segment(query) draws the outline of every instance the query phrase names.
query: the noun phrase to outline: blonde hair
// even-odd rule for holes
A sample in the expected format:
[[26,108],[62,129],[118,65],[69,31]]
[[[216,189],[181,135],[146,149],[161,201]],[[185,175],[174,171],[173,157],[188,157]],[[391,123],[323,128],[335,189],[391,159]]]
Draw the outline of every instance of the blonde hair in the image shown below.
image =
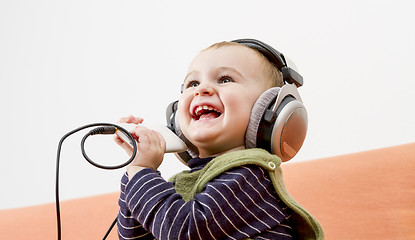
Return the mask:
[[218,48],[226,46],[240,46],[245,47],[254,51],[256,54],[261,60],[261,65],[264,69],[264,74],[268,81],[269,80],[270,85],[268,86],[269,88],[274,87],[280,87],[284,84],[283,81],[282,74],[278,69],[278,68],[271,63],[265,56],[255,49],[249,47],[239,43],[223,41],[224,42],[219,42],[214,44],[203,50],[202,51],[214,48]]

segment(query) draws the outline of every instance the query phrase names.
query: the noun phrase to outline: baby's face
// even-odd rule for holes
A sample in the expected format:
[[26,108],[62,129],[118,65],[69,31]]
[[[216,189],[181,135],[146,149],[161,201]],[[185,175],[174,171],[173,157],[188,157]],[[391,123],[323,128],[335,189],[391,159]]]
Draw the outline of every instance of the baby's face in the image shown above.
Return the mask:
[[263,68],[260,63],[260,59],[253,50],[242,46],[224,46],[219,48],[213,48],[202,51],[192,62],[184,82],[183,92],[180,98],[178,109],[180,127],[184,134],[198,149],[201,157],[212,156],[235,149],[244,149],[245,132],[249,122],[251,110],[256,100],[267,88]]

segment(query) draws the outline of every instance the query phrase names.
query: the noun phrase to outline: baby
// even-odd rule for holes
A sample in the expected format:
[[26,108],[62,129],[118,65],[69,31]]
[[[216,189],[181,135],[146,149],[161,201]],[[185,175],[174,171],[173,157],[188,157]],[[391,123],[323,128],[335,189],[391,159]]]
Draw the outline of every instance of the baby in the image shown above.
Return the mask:
[[[282,74],[264,55],[252,48],[236,42],[222,42],[213,45],[199,53],[192,61],[182,87],[182,93],[178,102],[177,113],[180,130],[185,138],[195,147],[198,155],[188,161],[189,171],[178,174],[169,181],[162,178],[157,171],[163,160],[166,144],[160,133],[141,126],[136,127],[131,133],[138,143],[138,151],[136,157],[128,167],[121,184],[120,209],[118,217],[118,234],[121,239],[296,239],[302,236],[303,228],[309,228],[310,222],[318,227],[311,230],[315,239],[323,235],[318,224],[305,210],[298,213],[298,206],[291,203],[287,193],[275,186],[282,183],[275,183],[276,178],[274,172],[281,162],[279,158],[262,149],[246,149],[245,138],[253,106],[262,93],[273,87],[283,86]],[[130,116],[120,119],[120,122],[133,123],[143,123],[143,118]],[[131,147],[116,136],[115,141],[131,155],[132,151]],[[307,220],[297,223],[298,216]]]

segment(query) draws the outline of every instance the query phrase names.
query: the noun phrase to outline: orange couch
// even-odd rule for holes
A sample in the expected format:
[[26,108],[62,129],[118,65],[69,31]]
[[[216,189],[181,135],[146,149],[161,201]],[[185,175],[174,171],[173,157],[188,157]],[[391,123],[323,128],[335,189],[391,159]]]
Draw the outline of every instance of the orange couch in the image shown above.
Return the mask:
[[[325,232],[326,239],[415,239],[415,143],[311,161],[283,164],[284,177],[289,192],[307,209],[319,220]],[[116,216],[117,208],[118,192],[109,194],[62,202],[62,239],[101,239]],[[0,239],[4,240],[35,239],[56,239],[56,217],[54,203],[18,209],[0,210]],[[116,229],[113,230],[107,239],[117,239]]]

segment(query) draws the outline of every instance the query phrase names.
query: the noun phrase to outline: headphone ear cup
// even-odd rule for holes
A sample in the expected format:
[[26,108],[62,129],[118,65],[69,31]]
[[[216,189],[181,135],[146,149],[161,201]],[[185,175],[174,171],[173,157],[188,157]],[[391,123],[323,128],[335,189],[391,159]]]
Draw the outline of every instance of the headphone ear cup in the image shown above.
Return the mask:
[[260,131],[260,126],[261,122],[266,110],[277,97],[280,90],[280,87],[274,87],[269,89],[262,93],[255,103],[251,111],[250,120],[246,131],[245,138],[245,144],[246,148],[252,148],[261,147],[257,145],[258,139],[257,140],[259,129]]
[[286,96],[277,109],[277,117],[273,125],[270,138],[271,152],[281,158],[283,162],[290,160],[296,155],[302,146],[306,136],[308,121],[306,110],[302,102],[291,96]]
[[[293,158],[300,149],[304,141],[307,130],[308,121],[306,110],[302,102],[296,89],[291,86],[285,86],[282,88],[276,87],[268,89],[258,98],[252,109],[250,118],[245,137],[245,146],[248,148],[262,148],[280,157],[282,161],[287,161]],[[278,100],[276,99],[282,99],[278,106],[274,106]]]
[[169,104],[166,110],[166,115],[167,127],[175,133],[178,137],[184,141],[188,148],[188,150],[184,152],[179,153],[175,153],[176,157],[185,164],[187,165],[187,163],[190,159],[198,156],[198,151],[196,147],[185,137],[180,128],[177,113],[178,104],[178,100],[175,101]]
[[175,123],[175,131],[176,135],[177,135],[184,141],[188,148],[187,152],[191,157],[192,158],[197,157],[199,154],[197,147],[190,142],[184,135],[180,128],[179,120],[177,114],[176,114],[174,119]]

